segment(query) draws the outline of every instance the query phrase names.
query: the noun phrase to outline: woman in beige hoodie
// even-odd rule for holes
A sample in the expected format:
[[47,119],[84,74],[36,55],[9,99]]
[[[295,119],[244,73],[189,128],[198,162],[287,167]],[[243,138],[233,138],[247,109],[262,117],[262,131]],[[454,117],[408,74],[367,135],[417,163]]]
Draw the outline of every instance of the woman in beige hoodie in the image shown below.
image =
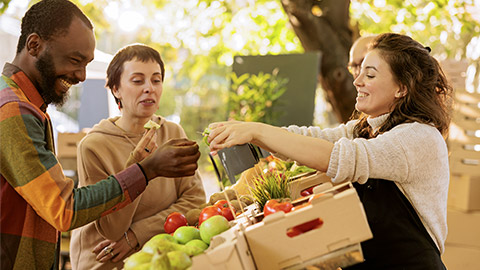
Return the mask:
[[[84,186],[96,183],[98,179],[104,179],[109,175],[116,173],[132,164],[140,161],[161,145],[171,139],[186,137],[183,129],[178,125],[154,114],[157,110],[163,89],[164,65],[158,52],[148,46],[137,44],[128,46],[118,51],[107,69],[107,84],[121,109],[122,116],[103,120],[95,126],[80,143],[78,149],[78,163],[79,185]],[[159,181],[150,181],[145,191],[130,205],[117,212],[107,215],[94,222],[73,231],[70,246],[70,257],[73,269],[110,269],[123,267],[123,259],[132,254],[154,235],[164,232],[163,226],[165,218],[169,213],[177,211],[185,214],[189,209],[196,208],[205,202],[205,195],[200,176],[196,173],[193,177],[159,179]],[[146,131],[144,126],[150,119],[160,126]]]

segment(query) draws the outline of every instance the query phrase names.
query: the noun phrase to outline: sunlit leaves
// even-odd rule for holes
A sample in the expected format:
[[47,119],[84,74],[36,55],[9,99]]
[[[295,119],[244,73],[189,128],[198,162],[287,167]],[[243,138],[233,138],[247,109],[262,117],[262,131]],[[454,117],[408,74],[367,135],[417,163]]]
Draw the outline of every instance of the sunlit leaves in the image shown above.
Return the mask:
[[426,45],[432,47],[434,53],[438,53],[441,58],[452,57],[465,57],[465,50],[466,46],[474,36],[480,35],[480,22],[473,19],[468,11],[472,1],[465,0],[451,1],[434,1],[420,0],[398,1],[371,1],[352,0],[350,9],[351,13],[351,18],[359,23],[362,34],[372,33],[395,32],[406,34]]

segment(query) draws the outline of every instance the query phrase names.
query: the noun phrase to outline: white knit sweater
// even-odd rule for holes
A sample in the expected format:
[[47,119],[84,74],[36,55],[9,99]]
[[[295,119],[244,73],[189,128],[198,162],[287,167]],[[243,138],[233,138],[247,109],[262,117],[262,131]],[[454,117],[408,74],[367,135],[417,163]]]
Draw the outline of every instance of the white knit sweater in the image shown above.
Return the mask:
[[[443,254],[447,230],[446,216],[447,212],[447,197],[449,182],[449,173],[448,152],[446,143],[441,134],[435,127],[426,124],[414,123],[401,124],[373,139],[353,138],[353,128],[358,120],[352,120],[335,128],[323,129],[316,127],[300,127],[293,125],[286,128],[291,132],[324,139],[333,143],[334,146],[326,174],[336,183],[348,181],[364,183],[370,178],[393,180],[413,206],[425,227],[438,247]],[[388,114],[373,118],[369,118],[368,122],[374,130],[378,129],[388,117]]]

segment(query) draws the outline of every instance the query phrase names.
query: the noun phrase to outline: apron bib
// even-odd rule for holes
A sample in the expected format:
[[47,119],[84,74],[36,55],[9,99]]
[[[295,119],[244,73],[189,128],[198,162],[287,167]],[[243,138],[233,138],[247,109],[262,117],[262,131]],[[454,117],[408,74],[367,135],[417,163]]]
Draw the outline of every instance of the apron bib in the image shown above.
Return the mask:
[[367,270],[379,269],[398,270],[402,269],[409,270],[413,270],[446,269],[441,260],[440,253],[436,245],[428,233],[414,209],[408,200],[393,181],[378,179],[370,179],[364,184],[353,183],[363,204],[367,217],[368,222],[372,232],[373,238],[362,243],[361,244],[365,262],[344,269],[353,270]]

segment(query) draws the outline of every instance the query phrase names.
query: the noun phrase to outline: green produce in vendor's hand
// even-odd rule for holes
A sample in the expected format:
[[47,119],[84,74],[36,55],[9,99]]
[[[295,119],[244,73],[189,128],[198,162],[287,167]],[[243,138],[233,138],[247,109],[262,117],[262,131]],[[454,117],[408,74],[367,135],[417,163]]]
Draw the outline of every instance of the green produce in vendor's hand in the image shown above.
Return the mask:
[[210,146],[210,144],[208,142],[208,137],[211,131],[210,128],[207,127],[202,133],[204,143],[208,146]]

